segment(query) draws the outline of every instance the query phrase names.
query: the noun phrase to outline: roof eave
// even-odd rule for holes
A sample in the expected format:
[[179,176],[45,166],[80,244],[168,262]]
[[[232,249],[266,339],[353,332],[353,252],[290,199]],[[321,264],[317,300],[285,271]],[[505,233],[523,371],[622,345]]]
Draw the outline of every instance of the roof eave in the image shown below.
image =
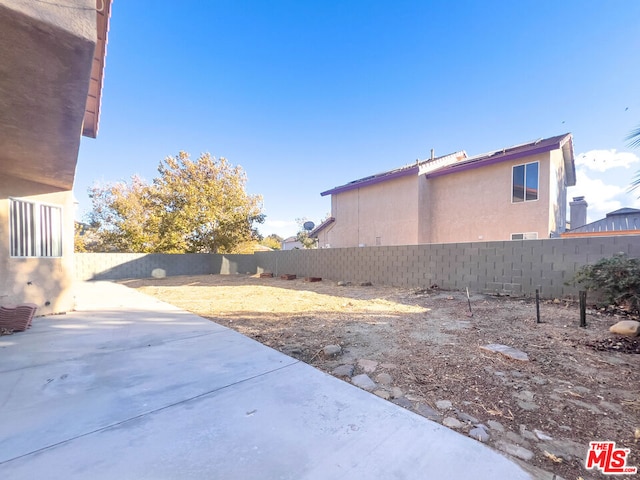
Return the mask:
[[419,171],[419,167],[417,165],[412,167],[397,171],[386,175],[376,176],[367,180],[361,181],[357,181],[337,187],[327,191],[321,192],[321,196],[332,195],[355,189],[380,183],[393,179],[399,178],[412,175],[417,175]]
[[319,231],[320,232],[335,222],[335,217],[330,217],[324,221],[318,226],[309,233],[309,237],[314,238],[318,235]]
[[[457,165],[448,166],[434,172],[427,174],[427,178],[432,178],[488,166],[510,160],[514,160],[552,151],[556,149],[560,149],[567,141],[571,139],[571,134],[567,134],[557,142],[526,150],[512,153],[507,153],[500,156],[490,157],[483,160]],[[575,185],[575,165],[572,171],[572,179]],[[573,166],[573,151],[571,147],[571,154],[570,161]]]
[[[105,64],[112,0],[96,0],[97,32],[97,40],[91,72],[90,87],[88,92],[82,131],[83,136],[91,138],[96,138],[98,133]],[[99,6],[103,7],[99,10]]]

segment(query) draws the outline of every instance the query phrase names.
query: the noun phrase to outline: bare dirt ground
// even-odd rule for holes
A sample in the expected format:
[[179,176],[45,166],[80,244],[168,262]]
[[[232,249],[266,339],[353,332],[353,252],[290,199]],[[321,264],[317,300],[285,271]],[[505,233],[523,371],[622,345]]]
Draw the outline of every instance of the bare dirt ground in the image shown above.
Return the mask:
[[[615,337],[607,329],[621,318],[592,309],[588,310],[587,328],[579,328],[579,306],[569,301],[546,301],[541,303],[541,324],[536,323],[535,301],[529,299],[471,295],[471,317],[466,293],[446,291],[351,285],[341,286],[329,281],[313,283],[243,275],[228,276],[212,275],[123,281],[124,284],[224,325],[347,381],[359,382],[366,373],[376,384],[369,387],[375,394],[473,437],[485,437],[482,441],[525,462],[541,478],[549,478],[541,470],[569,479],[599,478],[599,473],[583,468],[589,441],[616,441],[616,447],[630,449],[626,466],[640,465],[640,338]],[[517,361],[479,348],[488,344],[505,344],[527,353],[529,361]],[[341,354],[327,356],[323,350],[326,345],[340,345]],[[635,475],[617,478],[639,478]]]

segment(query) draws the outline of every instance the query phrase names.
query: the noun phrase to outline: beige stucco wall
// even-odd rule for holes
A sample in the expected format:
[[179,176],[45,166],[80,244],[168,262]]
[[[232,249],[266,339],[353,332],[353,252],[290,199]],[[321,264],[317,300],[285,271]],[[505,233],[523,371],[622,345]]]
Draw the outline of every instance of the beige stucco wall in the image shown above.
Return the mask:
[[[421,241],[425,243],[441,243],[483,241],[510,240],[512,233],[537,232],[540,239],[549,238],[551,221],[549,212],[554,209],[549,200],[551,186],[550,167],[550,153],[545,153],[516,160],[503,162],[428,179],[426,188],[430,191],[422,196],[429,199],[431,217],[427,235],[425,226]],[[539,161],[539,198],[535,201],[512,203],[512,166]],[[554,169],[554,182],[557,173]]]
[[565,183],[566,174],[563,154],[561,149],[550,151],[550,164],[549,187],[550,191],[549,214],[549,232],[552,232],[555,238],[565,231],[567,218],[566,216],[567,204],[567,187]]
[[328,244],[332,247],[375,246],[379,238],[379,245],[393,245],[416,244],[418,240],[418,176],[413,175],[390,180],[380,183],[332,195],[332,216],[336,217],[336,222],[327,232],[322,245]]
[[[65,312],[73,309],[73,295],[72,290],[73,272],[74,199],[71,191],[58,191],[53,187],[43,185],[5,176],[0,176],[0,272],[0,305],[30,302],[38,305],[37,315]],[[10,197],[53,205],[62,206],[63,223],[62,258],[10,258],[9,205]]]

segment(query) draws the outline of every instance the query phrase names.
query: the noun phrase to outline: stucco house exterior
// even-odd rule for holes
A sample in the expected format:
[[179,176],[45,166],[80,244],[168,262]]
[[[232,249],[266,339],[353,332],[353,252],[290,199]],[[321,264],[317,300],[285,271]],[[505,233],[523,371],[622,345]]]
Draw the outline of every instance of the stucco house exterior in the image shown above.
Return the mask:
[[0,130],[0,272],[0,305],[30,302],[38,305],[37,314],[63,312],[73,308],[72,280],[73,274],[74,201],[72,192],[81,135],[95,138],[97,133],[104,64],[111,0],[66,0],[62,2],[38,2],[30,0],[0,0]]
[[323,192],[322,196],[331,195],[331,221],[313,231],[320,248],[386,245],[411,245],[415,244],[534,239],[559,236],[566,229],[566,188],[576,183],[572,135],[568,133],[505,148],[471,157],[462,151],[422,161],[345,184]]

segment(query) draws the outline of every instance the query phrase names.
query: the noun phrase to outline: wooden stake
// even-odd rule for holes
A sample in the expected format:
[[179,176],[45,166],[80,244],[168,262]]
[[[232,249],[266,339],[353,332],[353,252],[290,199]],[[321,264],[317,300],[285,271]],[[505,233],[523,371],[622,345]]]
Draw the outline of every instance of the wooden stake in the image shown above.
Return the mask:
[[540,302],[539,289],[537,289],[535,290],[536,298],[536,314],[537,322],[535,323],[541,323],[540,314]]
[[579,291],[580,313],[580,327],[586,328],[587,324],[586,323],[586,305],[587,291]]

